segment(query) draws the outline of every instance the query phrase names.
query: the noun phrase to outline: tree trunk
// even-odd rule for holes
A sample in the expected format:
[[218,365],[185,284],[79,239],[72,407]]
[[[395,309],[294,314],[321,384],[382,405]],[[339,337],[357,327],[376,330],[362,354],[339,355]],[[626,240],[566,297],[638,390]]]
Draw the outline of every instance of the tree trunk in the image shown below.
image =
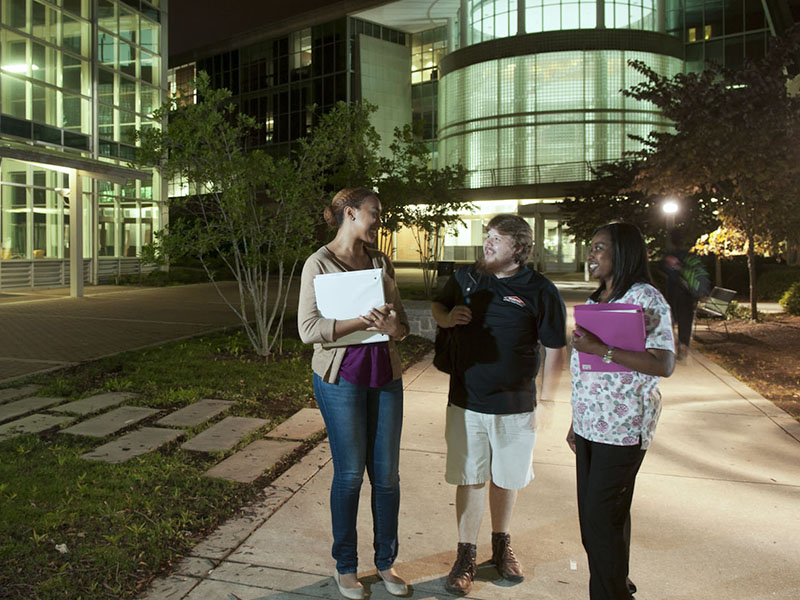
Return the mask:
[[750,317],[753,321],[757,320],[758,313],[757,312],[756,289],[756,275],[755,252],[753,235],[748,232],[747,236],[748,242],[747,257],[748,263],[749,283],[750,305]]
[[720,255],[716,253],[715,258],[715,285],[718,287],[722,287],[722,264]]

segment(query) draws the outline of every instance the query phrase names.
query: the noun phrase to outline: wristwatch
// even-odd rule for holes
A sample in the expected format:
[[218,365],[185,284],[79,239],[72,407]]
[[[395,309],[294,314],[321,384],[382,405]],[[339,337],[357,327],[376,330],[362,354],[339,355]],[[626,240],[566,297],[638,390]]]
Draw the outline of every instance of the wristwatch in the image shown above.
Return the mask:
[[603,363],[608,364],[612,363],[613,359],[613,347],[609,346],[606,351],[602,358]]

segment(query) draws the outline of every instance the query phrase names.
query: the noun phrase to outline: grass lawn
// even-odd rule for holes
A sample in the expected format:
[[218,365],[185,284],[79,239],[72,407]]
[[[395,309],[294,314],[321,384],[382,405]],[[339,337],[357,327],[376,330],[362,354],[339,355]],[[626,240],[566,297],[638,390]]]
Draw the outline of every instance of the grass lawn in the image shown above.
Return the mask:
[[[132,391],[142,395],[129,403],[172,411],[205,397],[235,401],[227,415],[265,418],[269,423],[229,453],[210,456],[182,451],[179,442],[122,464],[112,465],[82,460],[80,455],[106,442],[62,434],[27,435],[0,443],[0,598],[78,600],[133,597],[156,574],[173,564],[207,533],[258,494],[262,488],[312,447],[314,440],[252,484],[240,484],[202,477],[207,468],[261,435],[303,407],[314,406],[310,366],[311,349],[292,338],[284,342],[285,356],[269,363],[250,355],[245,336],[239,331],[205,336],[95,361],[54,374],[29,378],[26,382],[43,384],[39,396],[61,396],[75,399],[103,391]],[[429,351],[433,343],[412,335],[399,345],[405,367]],[[190,431],[191,435],[212,424],[219,418]]]

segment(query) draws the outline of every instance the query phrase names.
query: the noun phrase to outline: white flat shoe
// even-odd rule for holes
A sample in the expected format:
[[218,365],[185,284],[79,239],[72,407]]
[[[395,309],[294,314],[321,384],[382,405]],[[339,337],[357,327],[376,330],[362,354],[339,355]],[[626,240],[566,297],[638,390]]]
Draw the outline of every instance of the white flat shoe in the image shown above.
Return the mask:
[[349,600],[363,600],[365,597],[365,589],[360,584],[359,587],[353,588],[343,587],[340,582],[338,571],[335,571],[333,578],[336,583],[338,590],[341,595]]
[[382,580],[386,590],[390,595],[397,596],[405,596],[408,594],[409,590],[408,586],[405,582],[401,583],[395,583],[385,580],[382,575],[380,571],[378,571],[378,577]]

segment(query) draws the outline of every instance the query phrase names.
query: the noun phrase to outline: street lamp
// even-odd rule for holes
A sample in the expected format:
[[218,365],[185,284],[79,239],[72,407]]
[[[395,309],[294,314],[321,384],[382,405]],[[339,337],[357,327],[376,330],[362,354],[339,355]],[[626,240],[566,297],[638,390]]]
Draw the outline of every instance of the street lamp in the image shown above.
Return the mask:
[[669,247],[670,241],[670,234],[675,225],[675,216],[679,209],[679,202],[674,198],[669,197],[665,199],[661,206],[666,218],[666,246]]

